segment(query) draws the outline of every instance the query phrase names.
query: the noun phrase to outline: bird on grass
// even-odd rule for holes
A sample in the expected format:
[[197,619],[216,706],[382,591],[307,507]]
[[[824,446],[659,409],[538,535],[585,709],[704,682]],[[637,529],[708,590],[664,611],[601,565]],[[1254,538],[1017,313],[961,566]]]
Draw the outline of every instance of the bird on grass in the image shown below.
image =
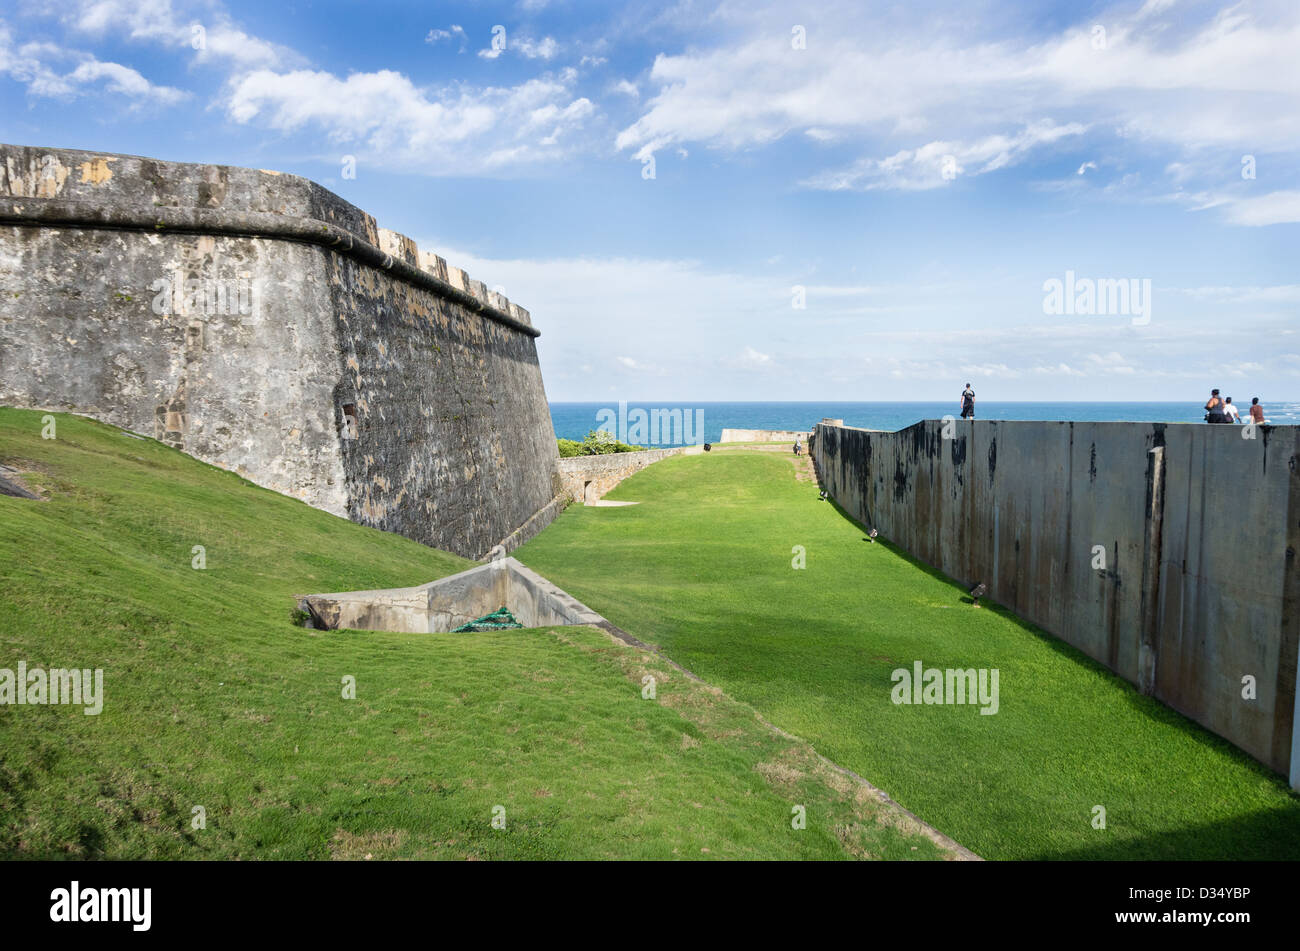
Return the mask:
[[969,592],[975,607],[979,607],[979,599],[987,594],[987,586],[982,582],[976,584]]
[[878,531],[874,528],[870,530],[868,538],[869,541],[874,544],[874,540],[878,535]]

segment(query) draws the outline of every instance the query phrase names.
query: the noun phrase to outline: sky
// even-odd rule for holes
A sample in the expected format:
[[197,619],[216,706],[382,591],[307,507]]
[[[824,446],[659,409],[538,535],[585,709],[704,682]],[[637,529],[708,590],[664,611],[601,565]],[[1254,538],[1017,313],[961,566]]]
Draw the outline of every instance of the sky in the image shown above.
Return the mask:
[[949,400],[969,380],[985,400],[1203,400],[1212,385],[1274,402],[1300,397],[1300,2],[1160,0],[1125,2],[627,2],[399,3],[70,0],[57,5],[0,0],[0,141],[280,170],[311,178],[531,310],[550,400]]

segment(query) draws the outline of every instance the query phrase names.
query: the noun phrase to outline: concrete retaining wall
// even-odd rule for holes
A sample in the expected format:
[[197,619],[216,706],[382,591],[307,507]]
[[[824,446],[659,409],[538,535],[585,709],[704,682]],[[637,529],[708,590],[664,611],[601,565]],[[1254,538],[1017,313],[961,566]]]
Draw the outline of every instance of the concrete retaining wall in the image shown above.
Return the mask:
[[[1300,784],[1300,755],[1295,754],[1297,657],[1300,623],[1300,427],[1259,426],[1253,439],[1242,439],[1243,427],[1117,423],[926,421],[895,433],[818,425],[811,451],[826,490],[848,513],[918,558],[963,583],[985,582],[992,598],[1108,666],[1124,677]],[[1256,678],[1257,699],[1242,698],[1244,676]]]
[[502,558],[445,578],[416,587],[299,596],[298,607],[309,614],[312,626],[322,629],[353,629],[421,633],[447,632],[505,606],[525,628],[573,625],[593,625],[617,632],[605,619],[515,559]]
[[0,145],[0,404],[81,412],[147,435],[327,511],[470,557],[482,557],[493,545],[539,531],[558,510],[557,451],[529,313],[403,236],[377,227],[373,218],[307,179],[280,173],[65,150]]
[[596,502],[626,478],[649,465],[671,456],[682,454],[686,447],[561,458],[559,462],[559,470],[564,492],[576,502]]

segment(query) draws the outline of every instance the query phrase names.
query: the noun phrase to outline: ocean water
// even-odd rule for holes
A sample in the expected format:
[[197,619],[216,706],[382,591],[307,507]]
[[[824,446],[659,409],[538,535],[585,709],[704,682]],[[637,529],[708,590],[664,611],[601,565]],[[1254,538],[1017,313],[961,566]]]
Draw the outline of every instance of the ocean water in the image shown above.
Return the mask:
[[[808,430],[823,417],[843,419],[846,425],[896,431],[924,419],[937,419],[949,414],[959,416],[960,410],[956,399],[948,402],[700,402],[627,403],[627,410],[676,409],[690,411],[693,422],[702,414],[703,438],[694,441],[718,442],[723,428],[794,430]],[[1013,420],[1122,421],[1184,423],[1204,423],[1203,399],[1200,403],[1138,402],[977,402],[977,419]],[[558,402],[549,404],[557,438],[580,439],[597,426],[602,410],[606,419],[620,411],[617,403],[583,402]],[[1262,400],[1269,423],[1300,425],[1300,401],[1269,403]],[[669,444],[670,435],[661,432],[658,442],[640,439],[640,444]],[[1248,411],[1248,398],[1241,401],[1243,415]]]

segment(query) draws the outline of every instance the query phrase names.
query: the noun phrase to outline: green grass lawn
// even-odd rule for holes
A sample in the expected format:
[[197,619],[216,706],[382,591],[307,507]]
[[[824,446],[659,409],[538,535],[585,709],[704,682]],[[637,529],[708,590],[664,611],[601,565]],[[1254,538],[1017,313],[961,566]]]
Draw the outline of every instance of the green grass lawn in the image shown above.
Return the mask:
[[[734,451],[667,459],[638,473],[606,497],[641,504],[617,508],[572,507],[516,556],[619,625],[813,745],[828,758],[863,775],[928,822],[987,859],[1300,859],[1300,799],[1281,778],[1219,738],[1138,691],[1077,651],[991,604],[976,610],[963,600],[966,592],[886,544],[866,542],[862,529],[818,497],[814,483],[796,481],[791,457],[770,453]],[[1000,672],[1000,712],[981,716],[976,706],[893,705],[891,671],[918,661],[937,668],[997,668]],[[793,546],[806,549],[806,569],[792,569]],[[1106,829],[1093,829],[1093,807],[1106,809]]]
[[[47,502],[0,496],[0,668],[103,668],[104,712],[93,717],[72,706],[0,706],[0,858],[933,858],[946,856],[916,825],[825,766],[807,744],[776,734],[750,708],[684,677],[661,659],[588,628],[429,635],[310,631],[291,624],[294,594],[413,585],[464,569],[465,560],[322,513],[157,444],[81,418],[58,415],[56,440],[41,439],[41,413],[0,409],[0,462],[23,469]],[[793,805],[807,808],[807,829],[791,829]],[[657,700],[642,699],[642,677],[657,677]],[[196,544],[206,548],[206,569],[191,567]],[[355,677],[356,700],[343,699],[344,677]],[[195,806],[206,812],[206,829],[192,829]],[[505,829],[491,826],[495,806],[504,807]]]

